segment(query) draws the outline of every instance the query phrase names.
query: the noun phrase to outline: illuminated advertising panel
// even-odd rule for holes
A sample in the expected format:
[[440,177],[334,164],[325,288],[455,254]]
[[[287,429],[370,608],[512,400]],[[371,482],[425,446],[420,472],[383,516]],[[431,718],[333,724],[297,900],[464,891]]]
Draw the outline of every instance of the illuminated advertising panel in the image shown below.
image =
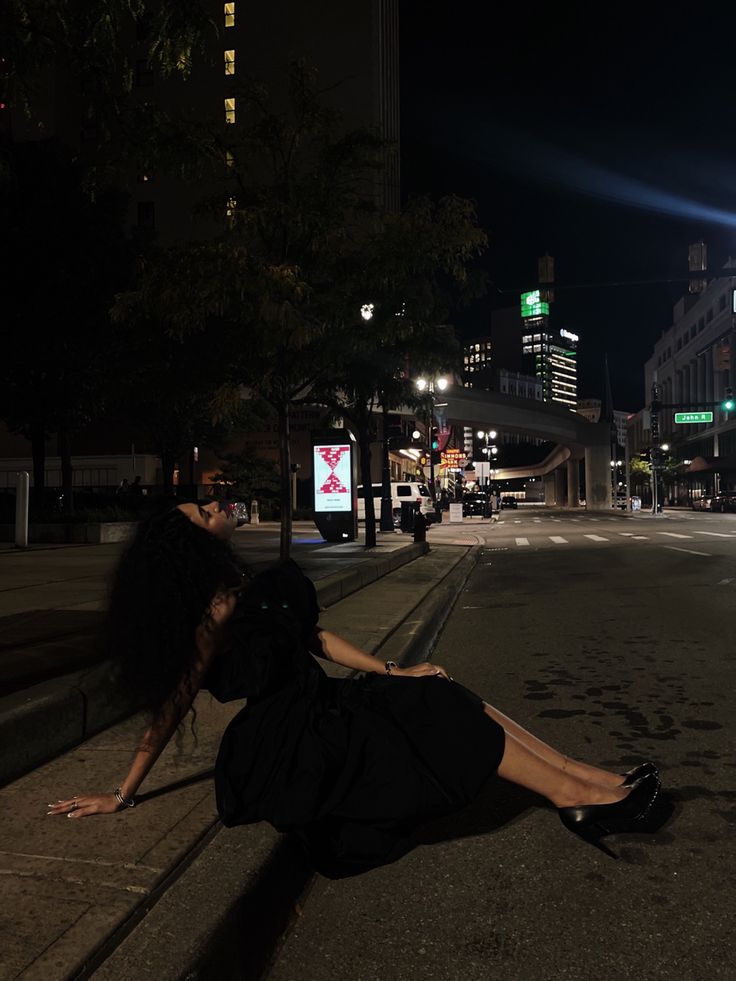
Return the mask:
[[315,512],[349,512],[352,507],[353,489],[352,484],[351,445],[346,444],[318,445],[313,446],[313,458],[315,489]]
[[528,318],[549,315],[549,304],[541,300],[541,293],[539,289],[534,291],[526,292],[521,294],[521,314],[522,318]]

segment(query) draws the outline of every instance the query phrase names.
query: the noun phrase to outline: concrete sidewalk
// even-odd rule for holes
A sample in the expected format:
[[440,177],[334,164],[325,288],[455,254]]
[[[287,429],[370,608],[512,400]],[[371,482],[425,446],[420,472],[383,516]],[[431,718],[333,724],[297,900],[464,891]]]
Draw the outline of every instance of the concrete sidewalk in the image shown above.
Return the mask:
[[[196,740],[188,728],[165,752],[146,784],[138,808],[103,818],[70,821],[45,816],[47,802],[69,794],[109,790],[122,780],[144,720],[136,715],[103,730],[0,790],[6,820],[0,833],[4,878],[4,901],[0,915],[3,957],[0,967],[0,981],[18,978],[137,977],[201,977],[201,964],[215,965],[227,947],[230,927],[253,929],[247,973],[229,976],[252,976],[266,960],[311,873],[293,844],[264,825],[222,831],[216,817],[211,782],[212,768],[222,728],[241,705],[220,706],[205,692],[197,698]],[[323,576],[316,582],[322,604],[331,606],[321,619],[326,627],[346,634],[360,646],[404,663],[425,657],[475,559],[474,536],[460,536],[463,545],[436,546],[429,552],[397,535],[367,558],[366,553],[330,573],[324,569],[325,556],[315,556]],[[100,605],[104,592],[101,569],[116,558],[114,546],[89,546],[66,555],[48,552],[48,570],[24,568],[15,582],[2,571],[9,556],[0,556],[0,597],[14,592],[15,617],[39,602],[42,589],[49,602],[62,602],[70,638],[74,638],[79,611],[72,595],[74,581],[86,594],[80,603]],[[46,709],[37,707],[35,730],[57,733],[58,719]],[[48,626],[37,612],[25,626],[28,650]],[[18,718],[0,730],[0,747],[10,743],[20,753]],[[92,717],[100,708],[94,691],[83,700],[82,711]],[[247,927],[236,917],[251,909]],[[11,697],[26,698],[43,685]],[[454,541],[457,529],[441,536]],[[44,684],[58,688],[58,679]],[[23,554],[23,561],[40,555]]]

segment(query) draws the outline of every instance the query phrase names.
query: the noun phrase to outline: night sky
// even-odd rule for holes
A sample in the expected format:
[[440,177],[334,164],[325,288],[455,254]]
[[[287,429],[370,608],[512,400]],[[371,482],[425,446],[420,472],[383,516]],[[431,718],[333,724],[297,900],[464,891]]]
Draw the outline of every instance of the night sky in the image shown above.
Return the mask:
[[670,326],[672,303],[688,288],[684,283],[658,282],[682,278],[687,272],[687,244],[703,238],[709,246],[709,270],[713,275],[736,250],[736,10],[729,3],[671,4],[521,3],[512,10],[493,3],[442,3],[401,0],[402,182],[404,193],[456,193],[474,199],[491,244],[482,262],[490,280],[487,296],[454,317],[463,336],[486,331],[490,310],[518,303],[518,290],[535,286],[537,257],[547,251],[555,257],[558,288],[553,320],[580,335],[580,397],[600,397],[603,389],[603,358],[608,353],[615,407],[634,411],[644,405],[643,365],[662,329]]

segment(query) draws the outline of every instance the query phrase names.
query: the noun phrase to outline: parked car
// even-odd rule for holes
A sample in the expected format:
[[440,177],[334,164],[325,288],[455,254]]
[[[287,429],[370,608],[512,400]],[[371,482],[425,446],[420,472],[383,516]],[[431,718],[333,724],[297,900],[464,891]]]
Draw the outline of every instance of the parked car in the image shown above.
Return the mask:
[[730,491],[714,496],[711,500],[711,511],[720,513],[729,512],[736,512],[736,491]]
[[516,509],[518,508],[518,503],[516,498],[510,496],[506,496],[501,498],[501,509],[507,508]]
[[[426,485],[416,482],[391,482],[392,513],[395,526],[399,526],[402,502],[411,502],[418,506],[419,510],[430,523],[435,519],[436,515],[434,504]],[[382,494],[382,485],[375,482],[372,486],[376,520],[380,518]],[[365,521],[365,497],[363,485],[359,485],[357,489],[358,507],[358,520]]]
[[477,493],[473,494],[467,494],[462,498],[463,516],[478,516],[486,518],[490,516],[491,510],[491,505],[489,500],[485,494]]
[[693,510],[702,511],[712,511],[712,495],[704,495],[696,499],[692,499],[691,504]]

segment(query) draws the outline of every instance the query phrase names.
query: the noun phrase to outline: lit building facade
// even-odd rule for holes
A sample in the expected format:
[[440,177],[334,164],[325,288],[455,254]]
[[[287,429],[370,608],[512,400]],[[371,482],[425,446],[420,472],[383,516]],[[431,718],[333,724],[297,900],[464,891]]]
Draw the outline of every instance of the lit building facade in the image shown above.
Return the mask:
[[[695,409],[708,407],[713,414],[713,422],[675,424],[675,409],[665,407],[660,414],[661,440],[671,443],[683,459],[722,457],[736,460],[736,412],[726,412],[718,405],[725,397],[727,389],[736,386],[736,259],[731,258],[724,266],[720,275],[708,282],[702,292],[684,296],[674,305],[672,325],[663,331],[644,369],[645,403],[651,404],[653,383],[658,383],[661,403]],[[648,426],[645,426],[645,440],[649,442]],[[711,473],[719,471],[711,461]],[[736,484],[736,476],[729,483]]]
[[550,323],[549,303],[545,298],[545,293],[541,289],[521,294],[522,347],[527,373],[535,375],[541,383],[543,400],[567,405],[574,412],[577,408],[577,353],[578,335],[564,329],[553,329]]

